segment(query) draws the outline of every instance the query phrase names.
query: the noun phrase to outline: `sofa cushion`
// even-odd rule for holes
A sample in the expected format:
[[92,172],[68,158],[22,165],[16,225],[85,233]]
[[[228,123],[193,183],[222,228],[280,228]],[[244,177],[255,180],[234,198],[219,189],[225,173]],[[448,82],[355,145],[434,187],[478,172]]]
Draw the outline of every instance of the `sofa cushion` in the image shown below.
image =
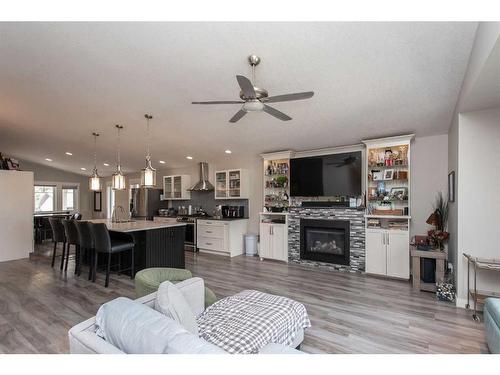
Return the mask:
[[198,328],[195,315],[189,305],[182,293],[175,285],[168,281],[165,281],[159,286],[155,303],[155,310],[160,312],[173,319],[188,331],[197,336],[198,336]]
[[167,351],[168,344],[176,335],[188,333],[187,331],[173,320],[158,312],[148,307],[123,297],[120,297],[101,306],[96,315],[97,335],[101,337],[124,352],[138,354],[142,353],[146,354],[161,354]]
[[132,354],[180,354],[225,353],[223,350],[191,334],[173,320],[149,307],[123,297],[120,297],[101,306],[96,316],[96,334],[125,353]]
[[491,317],[498,327],[500,327],[500,298],[487,298],[485,302],[484,309],[487,310]]

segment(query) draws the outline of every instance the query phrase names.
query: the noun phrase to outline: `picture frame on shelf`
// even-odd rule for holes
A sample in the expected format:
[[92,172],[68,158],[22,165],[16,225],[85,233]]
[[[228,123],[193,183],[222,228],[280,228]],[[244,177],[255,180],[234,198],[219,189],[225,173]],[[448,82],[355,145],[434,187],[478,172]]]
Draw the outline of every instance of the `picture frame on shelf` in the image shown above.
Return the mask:
[[451,171],[448,176],[448,201],[451,202],[455,202],[455,171]]
[[384,172],[380,170],[374,170],[373,169],[372,174],[373,181],[380,181],[384,179]]
[[383,180],[393,180],[394,174],[394,169],[387,169],[386,171],[385,169],[383,176]]
[[390,196],[394,199],[404,200],[407,199],[408,193],[408,189],[405,187],[393,187],[390,192]]
[[378,196],[378,191],[377,187],[369,187],[368,190],[368,194],[369,198],[374,198]]

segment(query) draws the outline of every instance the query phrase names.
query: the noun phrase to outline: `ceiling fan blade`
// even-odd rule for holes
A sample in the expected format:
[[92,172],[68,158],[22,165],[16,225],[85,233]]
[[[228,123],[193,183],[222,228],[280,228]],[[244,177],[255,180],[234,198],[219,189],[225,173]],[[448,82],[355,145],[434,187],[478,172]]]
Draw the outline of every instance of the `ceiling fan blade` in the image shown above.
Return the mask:
[[300,92],[302,93],[297,93],[287,94],[269,97],[267,98],[263,98],[262,101],[267,103],[271,103],[289,101],[301,100],[311,98],[314,94],[314,92]]
[[263,110],[267,113],[279,119],[284,121],[288,121],[292,119],[292,118],[285,114],[279,111],[274,108],[267,105],[264,105]]
[[256,94],[253,86],[250,80],[244,76],[238,75],[236,77],[239,85],[246,99],[254,99],[256,98]]
[[245,102],[241,101],[205,101],[201,102],[192,102],[192,104],[242,104]]
[[241,109],[229,120],[229,122],[234,123],[241,119],[242,117],[246,115],[247,112]]

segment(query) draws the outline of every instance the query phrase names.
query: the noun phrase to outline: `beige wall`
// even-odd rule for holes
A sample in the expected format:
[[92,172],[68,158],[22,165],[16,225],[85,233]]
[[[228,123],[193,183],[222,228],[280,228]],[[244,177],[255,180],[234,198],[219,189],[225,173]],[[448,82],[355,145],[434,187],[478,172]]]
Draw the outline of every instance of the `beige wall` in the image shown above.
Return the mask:
[[[459,189],[457,198],[458,206],[458,244],[457,264],[458,278],[457,283],[458,305],[464,307],[467,296],[467,263],[462,255],[463,251],[477,257],[499,259],[500,227],[500,196],[497,189],[500,184],[500,170],[493,164],[500,159],[500,108],[481,111],[461,113],[459,117],[459,128],[460,132],[458,152],[458,183]],[[478,278],[478,289],[500,292],[500,274],[496,272],[482,272]]]
[[447,194],[448,158],[448,134],[425,137],[416,137],[411,147],[411,156],[412,160],[411,171],[411,214],[412,218],[410,232],[412,236],[420,234],[426,234],[429,227],[426,223],[427,219],[432,212],[435,199],[437,192],[441,191],[446,198]]
[[35,183],[39,181],[44,182],[50,182],[73,183],[79,184],[79,210],[86,219],[92,217],[93,205],[93,193],[88,190],[88,178],[79,174],[67,172],[59,169],[48,167],[44,165],[26,161],[20,160],[21,169],[27,171],[32,171],[34,174],[34,179]]

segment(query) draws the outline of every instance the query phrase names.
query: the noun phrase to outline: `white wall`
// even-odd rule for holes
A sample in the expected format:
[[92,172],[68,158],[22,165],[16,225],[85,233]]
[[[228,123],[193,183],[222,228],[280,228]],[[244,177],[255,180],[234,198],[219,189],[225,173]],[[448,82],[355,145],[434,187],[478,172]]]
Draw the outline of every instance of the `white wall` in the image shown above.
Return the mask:
[[23,171],[32,171],[34,175],[35,184],[37,181],[50,182],[77,183],[79,184],[79,210],[82,214],[84,219],[92,218],[93,204],[93,193],[88,188],[88,177],[74,173],[67,172],[59,169],[48,167],[44,165],[26,161],[20,160],[20,165]]
[[440,135],[425,137],[416,137],[411,146],[411,215],[412,217],[410,231],[411,236],[422,234],[425,235],[430,227],[425,222],[433,210],[433,206],[438,191],[442,191],[444,196],[447,196],[448,160],[448,134]]
[[[459,114],[459,127],[460,135],[458,145],[458,163],[459,173],[458,184],[460,188],[458,198],[458,235],[459,251],[457,260],[458,272],[457,292],[458,296],[458,305],[463,306],[467,295],[467,263],[462,256],[462,252],[469,253],[474,256],[500,259],[500,196],[499,192],[500,180],[500,169],[496,167],[496,163],[500,158],[500,108]],[[480,289],[492,290],[500,293],[500,273],[494,272],[483,272],[478,280]]]

